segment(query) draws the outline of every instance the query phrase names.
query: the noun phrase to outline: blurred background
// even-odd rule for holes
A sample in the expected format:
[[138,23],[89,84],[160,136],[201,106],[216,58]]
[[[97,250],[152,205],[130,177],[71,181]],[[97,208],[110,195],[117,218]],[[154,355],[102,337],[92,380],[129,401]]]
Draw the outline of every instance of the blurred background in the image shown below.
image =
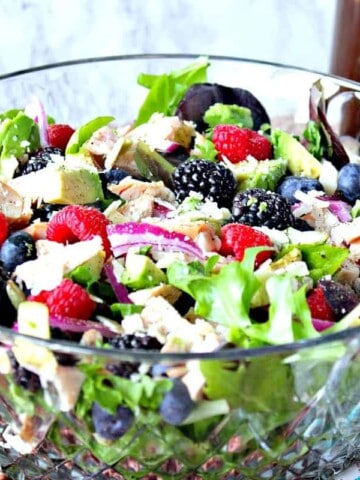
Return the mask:
[[329,72],[337,0],[111,0],[0,0],[0,43],[1,47],[0,64],[0,73],[6,73],[44,64],[73,59],[97,56],[136,53],[189,53],[229,55],[290,64],[323,72]]

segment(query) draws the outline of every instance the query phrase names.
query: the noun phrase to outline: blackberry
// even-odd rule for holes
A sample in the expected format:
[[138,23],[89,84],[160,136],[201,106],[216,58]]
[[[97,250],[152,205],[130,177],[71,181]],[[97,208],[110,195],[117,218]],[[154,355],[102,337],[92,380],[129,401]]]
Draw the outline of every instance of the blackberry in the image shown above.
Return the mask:
[[35,221],[33,220],[38,220],[42,222],[48,222],[53,214],[54,213],[64,208],[64,204],[57,204],[41,203],[38,208],[34,208],[30,223],[31,222]]
[[[120,350],[129,349],[158,350],[162,349],[162,344],[154,337],[147,335],[124,334],[109,339],[109,344],[113,347]],[[115,364],[108,364],[106,367],[107,370],[115,375],[128,378],[134,373],[138,372],[140,365],[138,362],[125,361]]]
[[34,154],[36,155],[31,155],[28,160],[25,164],[20,170],[19,175],[23,175],[38,171],[46,167],[49,163],[53,162],[52,155],[59,155],[64,156],[64,151],[58,148],[54,147],[45,147]]
[[236,181],[231,171],[222,164],[200,159],[196,160],[191,160],[180,164],[174,171],[172,175],[174,190],[177,200],[181,202],[192,192],[197,192],[202,194],[205,199],[216,202],[219,207],[230,207],[235,191],[236,185]]
[[291,206],[287,200],[279,194],[258,188],[253,188],[237,193],[234,198],[232,208],[232,219],[236,222],[252,226],[265,226],[269,228],[275,228],[279,230],[283,230],[295,224],[295,219],[292,212]]
[[156,338],[149,335],[124,334],[113,337],[109,339],[109,344],[114,348],[123,350],[126,349],[132,349],[155,350],[160,350],[162,347],[162,345]]
[[115,375],[118,376],[129,379],[133,373],[139,372],[138,371],[141,363],[137,362],[124,361],[116,364],[107,364],[106,366],[106,370]]

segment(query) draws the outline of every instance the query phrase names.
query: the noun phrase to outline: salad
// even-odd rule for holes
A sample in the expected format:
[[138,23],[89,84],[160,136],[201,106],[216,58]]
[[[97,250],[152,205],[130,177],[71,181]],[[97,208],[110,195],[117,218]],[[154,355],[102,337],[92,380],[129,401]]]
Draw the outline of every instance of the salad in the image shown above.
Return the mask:
[[[140,74],[137,82],[149,91],[133,123],[125,125],[113,116],[99,116],[82,125],[68,125],[65,119],[53,119],[39,98],[0,115],[0,306],[2,326],[20,333],[13,345],[1,345],[0,370],[7,383],[3,394],[21,415],[22,423],[9,423],[2,435],[8,446],[24,454],[32,453],[48,434],[66,456],[70,450],[59,433],[67,425],[81,421],[87,430],[78,432],[77,446],[84,445],[99,459],[109,465],[129,455],[137,459],[145,456],[139,433],[147,424],[156,437],[166,438],[169,459],[176,444],[184,445],[188,463],[199,464],[215,447],[209,444],[209,434],[235,410],[267,414],[267,431],[286,424],[304,405],[292,397],[293,380],[278,359],[264,356],[253,362],[181,361],[181,354],[198,354],[283,345],[321,337],[360,325],[360,160],[358,143],[350,150],[327,122],[320,81],[309,92],[309,120],[300,135],[273,127],[265,106],[248,90],[208,82],[207,73],[210,62],[205,57],[181,69],[161,75]],[[83,360],[77,356],[77,346],[94,349],[94,355]],[[161,361],[161,354],[180,354],[176,365]],[[39,405],[47,413],[40,430],[36,425]],[[67,345],[67,353],[58,354],[50,343]],[[144,361],[134,361],[137,353],[144,353]],[[241,442],[254,441],[248,431]],[[281,414],[271,415],[281,403]],[[45,341],[34,344],[29,336]],[[227,424],[228,438],[234,433]]]

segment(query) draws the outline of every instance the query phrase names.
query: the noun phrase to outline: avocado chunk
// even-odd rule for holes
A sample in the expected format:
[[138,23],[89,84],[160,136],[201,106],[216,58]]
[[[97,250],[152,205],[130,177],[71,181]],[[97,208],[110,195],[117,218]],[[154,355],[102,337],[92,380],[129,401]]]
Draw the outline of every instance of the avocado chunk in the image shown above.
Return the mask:
[[103,266],[104,266],[105,255],[105,251],[100,251],[79,266],[78,266],[69,273],[69,277],[74,281],[82,285],[86,286],[90,285],[95,282],[100,278]]
[[126,258],[125,267],[121,280],[123,284],[132,289],[142,289],[156,286],[163,282],[166,282],[166,274],[159,268],[156,265],[148,256],[140,254],[128,253]]
[[163,181],[166,186],[170,188],[172,187],[172,174],[175,169],[175,167],[163,157],[140,140],[137,144],[135,152],[135,163],[141,175],[145,178],[151,181]]
[[44,202],[58,204],[84,204],[91,203],[103,198],[103,192],[100,178],[96,171],[86,167],[69,167],[62,164],[58,165],[49,165],[45,168],[13,179],[10,184],[18,193],[24,197],[29,197],[33,199],[42,198]]
[[279,158],[277,159],[271,159],[259,161],[254,159],[245,160],[229,166],[233,173],[237,182],[237,189],[241,191],[251,188],[262,188],[262,189],[274,191],[281,178],[286,174],[287,166],[287,160],[283,158]]
[[[44,376],[44,378],[53,379],[57,368],[57,362],[54,353],[44,346],[38,345],[29,339],[21,338],[17,338],[13,346],[13,352],[18,363],[28,369]],[[50,339],[50,327],[49,312],[47,306],[39,302],[25,301],[20,303],[18,310],[18,315],[17,320],[19,333],[33,337],[44,339]]]
[[288,162],[288,168],[293,175],[302,175],[313,178],[317,178],[320,176],[321,168],[321,164],[299,141],[290,134],[281,130],[275,130],[272,134],[272,141],[274,149],[274,157],[286,159]]

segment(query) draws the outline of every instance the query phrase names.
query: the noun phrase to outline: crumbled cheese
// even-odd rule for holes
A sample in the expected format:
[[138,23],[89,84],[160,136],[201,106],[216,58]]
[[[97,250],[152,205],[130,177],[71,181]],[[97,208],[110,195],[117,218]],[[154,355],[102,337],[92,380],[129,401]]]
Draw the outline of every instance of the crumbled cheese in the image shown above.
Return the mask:
[[102,252],[103,249],[101,237],[95,235],[91,240],[81,241],[73,244],[65,245],[55,242],[51,242],[47,240],[37,240],[36,245],[38,254],[38,258],[23,263],[15,268],[15,276],[26,284],[27,288],[31,290],[32,294],[36,294],[43,290],[51,290],[60,284],[65,274],[68,273],[78,266]]

